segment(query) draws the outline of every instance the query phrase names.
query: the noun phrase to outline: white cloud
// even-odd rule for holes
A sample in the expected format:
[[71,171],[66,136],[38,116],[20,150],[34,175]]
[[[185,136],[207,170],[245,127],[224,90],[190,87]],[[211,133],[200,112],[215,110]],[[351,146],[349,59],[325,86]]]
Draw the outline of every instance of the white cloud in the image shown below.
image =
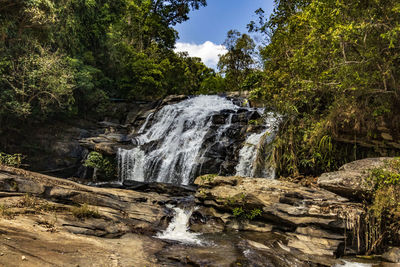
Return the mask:
[[183,43],[181,42],[176,43],[175,52],[188,52],[189,56],[193,57],[197,57],[201,58],[205,65],[212,68],[216,68],[219,58],[218,56],[227,53],[226,47],[222,45],[217,45],[210,41],[207,41],[202,44]]

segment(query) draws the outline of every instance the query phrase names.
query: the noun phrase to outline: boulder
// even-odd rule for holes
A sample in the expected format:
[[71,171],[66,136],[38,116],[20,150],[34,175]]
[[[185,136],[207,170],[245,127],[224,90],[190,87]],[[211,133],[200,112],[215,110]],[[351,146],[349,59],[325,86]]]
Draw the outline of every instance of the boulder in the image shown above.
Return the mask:
[[170,95],[166,97],[162,100],[160,106],[162,106],[168,105],[175,104],[184,100],[188,98],[186,95]]
[[373,189],[374,185],[373,181],[368,179],[370,175],[370,170],[377,168],[384,168],[387,161],[392,158],[383,157],[381,158],[371,158],[359,160],[343,165],[338,171],[334,172],[325,173],[320,176],[317,183],[320,187],[345,197],[352,198],[359,198],[368,195],[371,190]]
[[400,263],[400,247],[392,247],[382,255],[382,258],[387,261],[389,262],[396,263]]
[[84,225],[74,220],[70,220],[68,216],[58,216],[66,222],[62,223],[70,229],[74,229],[85,228],[90,235],[122,235],[135,229],[142,231],[156,232],[159,228],[159,224],[164,216],[166,216],[164,204],[170,201],[169,197],[153,192],[139,192],[127,190],[91,187],[79,184],[68,180],[56,178],[10,167],[0,166],[0,191],[10,193],[23,195],[27,194],[62,205],[67,209],[84,204],[94,207],[99,211],[101,218],[96,221],[92,221],[93,226]]

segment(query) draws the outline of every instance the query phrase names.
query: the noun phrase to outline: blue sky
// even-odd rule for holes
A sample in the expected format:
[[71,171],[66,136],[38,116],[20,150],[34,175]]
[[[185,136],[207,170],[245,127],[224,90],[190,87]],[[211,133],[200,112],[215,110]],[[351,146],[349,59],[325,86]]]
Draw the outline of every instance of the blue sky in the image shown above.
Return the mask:
[[209,66],[215,68],[218,60],[218,55],[227,52],[222,45],[226,37],[226,33],[231,29],[235,29],[243,32],[247,32],[246,26],[252,20],[258,20],[254,11],[261,7],[269,15],[273,9],[273,0],[208,0],[208,5],[199,10],[193,11],[189,14],[190,20],[174,27],[179,33],[179,39],[176,46],[176,51],[187,51],[192,56],[197,56],[202,58],[204,63]]

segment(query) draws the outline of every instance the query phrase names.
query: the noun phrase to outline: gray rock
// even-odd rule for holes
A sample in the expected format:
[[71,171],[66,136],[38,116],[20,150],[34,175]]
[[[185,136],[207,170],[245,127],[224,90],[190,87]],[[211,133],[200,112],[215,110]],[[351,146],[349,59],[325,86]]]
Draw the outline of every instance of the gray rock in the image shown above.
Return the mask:
[[367,196],[374,186],[373,181],[369,180],[370,170],[376,168],[383,168],[386,162],[392,158],[383,157],[381,158],[371,158],[360,160],[355,161],[344,165],[338,170],[340,171],[326,173],[322,174],[318,179],[318,185],[322,188],[340,195],[351,198],[358,198],[363,196]]

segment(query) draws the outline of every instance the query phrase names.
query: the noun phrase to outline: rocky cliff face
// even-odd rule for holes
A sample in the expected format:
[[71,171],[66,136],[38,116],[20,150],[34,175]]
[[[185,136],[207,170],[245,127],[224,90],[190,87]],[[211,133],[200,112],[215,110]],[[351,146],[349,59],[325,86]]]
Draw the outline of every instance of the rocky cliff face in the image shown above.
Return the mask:
[[[119,148],[130,150],[138,145],[134,142],[136,137],[151,128],[157,113],[166,106],[178,103],[188,98],[187,96],[170,96],[160,101],[150,102],[115,103],[109,107],[106,117],[98,121],[81,119],[62,122],[57,122],[47,125],[26,126],[26,130],[20,131],[14,135],[0,137],[0,145],[3,151],[10,153],[20,153],[26,156],[23,168],[64,178],[73,177],[78,177],[86,181],[91,181],[93,169],[84,167],[83,163],[90,151],[97,151],[112,161],[116,161],[116,154]],[[218,173],[224,175],[233,175],[239,159],[239,151],[242,147],[246,137],[254,133],[258,133],[263,130],[261,125],[256,125],[261,115],[256,109],[241,108],[244,103],[242,98],[236,97],[227,97],[237,106],[233,109],[226,109],[211,115],[212,124],[202,141],[199,153],[202,155],[201,159],[193,169],[192,177],[208,173]],[[165,138],[159,138],[142,147],[145,153],[159,148]],[[189,128],[192,126],[187,123],[184,127]],[[250,125],[249,121],[254,123]]]

